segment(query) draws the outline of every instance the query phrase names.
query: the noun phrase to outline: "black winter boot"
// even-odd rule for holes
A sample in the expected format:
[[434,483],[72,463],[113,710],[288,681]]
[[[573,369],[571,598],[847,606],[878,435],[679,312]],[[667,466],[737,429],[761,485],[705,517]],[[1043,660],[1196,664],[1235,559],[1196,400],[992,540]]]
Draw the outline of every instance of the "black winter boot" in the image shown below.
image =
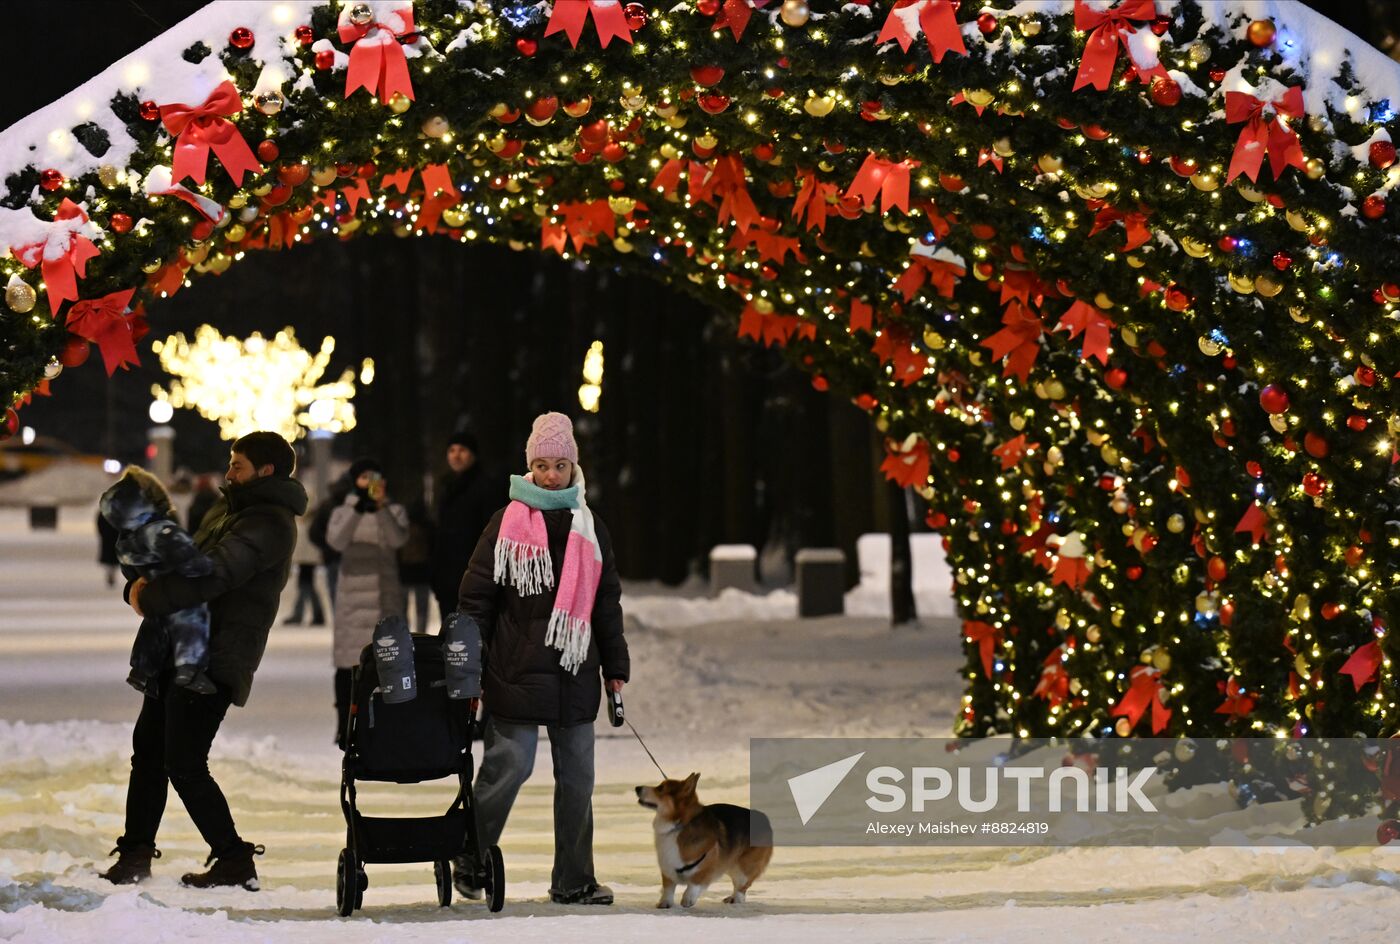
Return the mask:
[[202,888],[223,887],[241,887],[249,891],[258,891],[260,887],[253,857],[264,853],[265,849],[260,845],[244,842],[233,851],[220,856],[210,855],[206,860],[205,866],[213,866],[201,873],[188,873],[182,876],[181,884],[190,887]]
[[138,844],[124,846],[120,843],[108,855],[118,855],[117,861],[106,870],[98,873],[99,877],[118,885],[135,884],[150,878],[152,860],[161,856],[160,851],[153,845]]

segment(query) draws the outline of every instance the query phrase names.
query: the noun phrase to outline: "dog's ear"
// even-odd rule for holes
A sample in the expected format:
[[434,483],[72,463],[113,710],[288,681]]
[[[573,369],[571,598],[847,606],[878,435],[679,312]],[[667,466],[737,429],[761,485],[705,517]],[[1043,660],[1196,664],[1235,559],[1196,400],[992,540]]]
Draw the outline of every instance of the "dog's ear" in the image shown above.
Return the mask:
[[697,772],[693,772],[685,779],[684,784],[687,789],[694,790],[701,775]]

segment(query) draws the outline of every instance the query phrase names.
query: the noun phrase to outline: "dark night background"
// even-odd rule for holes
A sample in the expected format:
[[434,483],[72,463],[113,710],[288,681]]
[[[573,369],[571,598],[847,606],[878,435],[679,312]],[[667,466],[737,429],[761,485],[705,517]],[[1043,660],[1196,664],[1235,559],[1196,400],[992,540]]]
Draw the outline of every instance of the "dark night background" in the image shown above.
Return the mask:
[[[152,339],[211,323],[225,333],[270,335],[290,324],[305,347],[315,350],[326,333],[338,340],[330,377],[367,356],[374,357],[378,378],[356,396],[358,427],[335,442],[337,458],[377,454],[385,463],[396,498],[411,500],[422,495],[424,473],[441,471],[444,440],[458,428],[477,432],[486,464],[514,472],[523,464],[523,443],[534,415],[553,408],[575,415],[597,508],[611,527],[623,576],[677,582],[702,568],[714,543],[743,542],[771,551],[767,579],[783,579],[783,561],[802,546],[841,546],[847,551],[849,581],[856,578],[854,540],[862,532],[887,530],[891,509],[904,503],[880,481],[878,443],[867,416],[851,405],[813,391],[807,378],[776,354],[735,338],[732,323],[657,282],[618,276],[605,266],[587,268],[533,252],[391,237],[319,243],[285,252],[257,252],[222,276],[205,276],[151,311]],[[0,128],[45,106],[203,5],[189,0],[50,0],[35,4],[5,4],[8,35],[31,38],[0,60]],[[143,366],[107,380],[96,356],[57,380],[53,397],[25,409],[24,423],[86,451],[139,462],[145,446],[150,387],[164,380],[147,340],[142,346]],[[1400,32],[1400,10],[1383,0],[1311,5],[1392,55]],[[189,411],[176,412],[176,464],[197,471],[221,471],[228,455],[214,424]],[[604,341],[606,368],[599,414],[581,414],[577,398],[584,353],[595,338]]]

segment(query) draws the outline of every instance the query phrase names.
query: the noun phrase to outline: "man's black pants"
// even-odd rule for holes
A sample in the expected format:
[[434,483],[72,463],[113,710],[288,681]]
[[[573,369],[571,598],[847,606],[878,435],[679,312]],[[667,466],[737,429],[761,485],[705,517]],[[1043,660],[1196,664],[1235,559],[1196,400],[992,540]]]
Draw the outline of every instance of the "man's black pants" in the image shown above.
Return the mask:
[[226,798],[208,770],[208,755],[213,740],[231,702],[231,690],[216,681],[217,693],[204,695],[172,685],[170,671],[160,674],[158,698],[145,698],[133,732],[133,753],[126,807],[125,834],[118,842],[118,846],[153,845],[166,805],[169,785],[173,785],[190,817],[216,857],[235,851],[241,843]]

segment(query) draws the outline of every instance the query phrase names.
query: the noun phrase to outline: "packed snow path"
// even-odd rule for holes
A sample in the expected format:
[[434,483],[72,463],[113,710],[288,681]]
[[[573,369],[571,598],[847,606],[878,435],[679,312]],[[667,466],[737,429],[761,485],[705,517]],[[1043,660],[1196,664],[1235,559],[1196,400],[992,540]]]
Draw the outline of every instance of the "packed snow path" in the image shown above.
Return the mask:
[[[269,849],[258,862],[263,892],[197,891],[178,887],[178,875],[200,864],[206,851],[174,797],[163,828],[154,879],[139,888],[115,889],[94,876],[121,827],[130,727],[140,702],[122,681],[134,618],[102,581],[90,533],[75,525],[58,534],[32,535],[0,519],[0,638],[7,654],[0,666],[0,940],[16,942],[147,941],[552,941],[883,941],[1179,941],[1186,934],[1224,939],[1348,940],[1389,931],[1400,917],[1400,882],[1395,849],[1041,849],[957,848],[781,849],[743,907],[726,906],[717,885],[692,912],[656,912],[658,884],[648,811],[637,806],[631,787],[659,777],[632,736],[601,725],[595,803],[597,872],[619,895],[612,909],[567,909],[546,903],[551,854],[550,767],[546,744],[503,838],[509,900],[499,916],[472,902],[436,907],[430,865],[370,866],[364,910],[348,920],[334,916],[334,865],[345,831],[337,800],[339,767],[331,736],[329,632],[277,626],[247,709],[232,709],[211,761],[244,835]],[[747,738],[757,735],[946,736],[958,702],[961,655],[952,621],[932,621],[921,630],[892,631],[881,618],[799,620],[740,620],[656,629],[629,622],[635,681],[626,691],[629,714],[669,774],[701,773],[702,800],[747,803]],[[365,812],[431,815],[446,807],[452,788],[443,784],[367,785],[360,795]],[[1238,813],[1242,823],[1271,813],[1255,808]],[[638,600],[639,613],[659,604]]]

